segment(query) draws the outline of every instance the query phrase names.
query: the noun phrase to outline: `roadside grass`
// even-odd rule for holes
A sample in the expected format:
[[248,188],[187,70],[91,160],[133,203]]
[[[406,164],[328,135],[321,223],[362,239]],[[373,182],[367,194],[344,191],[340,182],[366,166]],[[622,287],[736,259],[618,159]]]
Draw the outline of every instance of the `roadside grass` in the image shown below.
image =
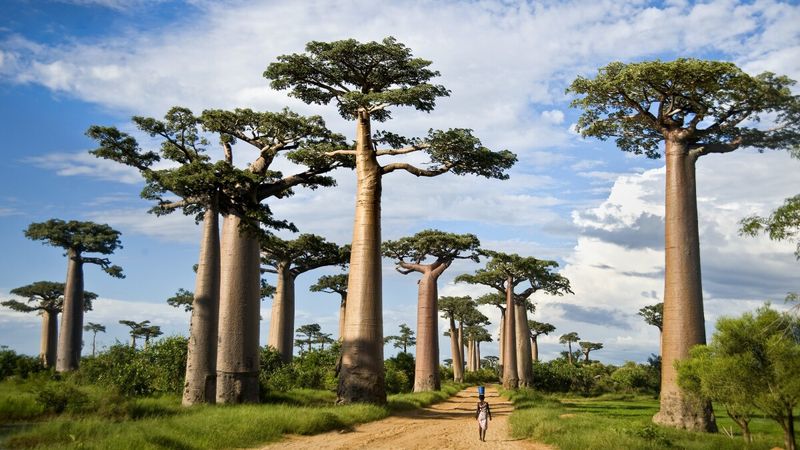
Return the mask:
[[733,431],[733,438],[721,433],[698,433],[658,426],[652,423],[652,417],[658,410],[658,400],[648,396],[612,395],[589,398],[569,396],[543,395],[532,390],[522,389],[515,391],[506,391],[502,393],[513,401],[515,409],[509,420],[512,438],[526,438],[553,445],[562,450],[610,449],[769,449],[783,445],[782,432],[777,423],[765,418],[756,418],[750,423],[754,443],[746,445],[736,424],[727,417],[724,412],[717,411],[717,425]]
[[[271,392],[266,395],[266,403],[255,405],[235,405],[180,407],[180,396],[171,396],[140,398],[126,398],[95,386],[80,386],[89,399],[85,404],[94,406],[75,409],[58,415],[45,413],[38,416],[39,422],[25,422],[3,427],[0,448],[21,449],[130,449],[207,449],[252,447],[279,440],[285,434],[309,435],[332,430],[346,430],[357,424],[382,419],[391,413],[429,405],[446,399],[467,385],[444,384],[441,392],[390,395],[386,406],[359,404],[334,406],[335,394],[331,392],[301,389],[284,392]],[[28,393],[18,390],[15,395],[5,396],[9,398],[25,397]],[[4,383],[0,383],[0,395],[4,392]],[[36,405],[35,395],[33,400],[26,399]]]

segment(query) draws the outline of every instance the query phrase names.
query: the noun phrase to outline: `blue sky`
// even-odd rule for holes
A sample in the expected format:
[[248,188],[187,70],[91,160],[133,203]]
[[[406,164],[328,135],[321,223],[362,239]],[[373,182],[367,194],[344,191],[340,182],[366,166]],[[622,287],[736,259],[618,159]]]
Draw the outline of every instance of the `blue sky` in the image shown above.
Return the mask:
[[[778,1],[557,2],[457,1],[254,2],[78,0],[50,1],[8,0],[0,4],[0,210],[0,233],[6,257],[0,260],[0,298],[9,298],[9,290],[39,280],[64,280],[66,265],[60,251],[25,239],[21,231],[30,223],[54,218],[101,221],[121,231],[124,248],[110,258],[125,269],[126,280],[111,279],[92,266],[86,269],[86,288],[101,296],[85,320],[108,325],[108,333],[97,336],[100,347],[127,338],[119,319],[150,320],[170,334],[187,334],[188,315],[164,303],[179,288],[192,289],[199,232],[192,219],[177,215],[158,218],[146,214],[149,205],[137,197],[141,186],[137,173],[87,154],[94,144],[83,134],[91,124],[114,125],[135,134],[146,148],[154,144],[131,127],[131,115],[160,117],[174,104],[194,109],[247,107],[272,111],[287,106],[303,114],[322,114],[331,129],[353,137],[353,125],[339,118],[333,106],[306,105],[270,88],[260,74],[277,55],[301,51],[306,41],[351,38],[366,41],[393,35],[443,74],[438,81],[453,91],[431,114],[399,109],[382,128],[409,135],[423,135],[428,128],[469,127],[491,148],[515,151],[520,161],[506,182],[448,175],[425,180],[394,173],[384,182],[383,236],[392,240],[427,228],[476,233],[487,248],[558,260],[576,295],[556,298],[537,297],[536,320],[554,323],[558,331],[542,341],[542,356],[548,360],[562,350],[557,335],[575,330],[585,339],[606,344],[595,356],[604,362],[641,361],[657,350],[658,334],[634,313],[641,307],[661,300],[663,261],[663,161],[630,156],[614,148],[613,143],[581,139],[571,130],[577,116],[563,90],[578,75],[590,76],[606,62],[695,57],[731,60],[752,74],[767,70],[800,78],[800,5]],[[745,148],[730,155],[704,157],[697,167],[706,318],[710,329],[717,316],[751,310],[767,299],[779,303],[787,291],[797,289],[797,267],[790,244],[738,237],[737,220],[750,213],[765,213],[798,191],[797,163],[782,152],[764,153]],[[350,239],[353,205],[354,174],[341,171],[337,188],[303,192],[270,205],[278,216],[295,222],[302,232],[313,232],[344,245]],[[384,260],[385,333],[394,334],[400,322],[415,326],[416,279],[394,272],[392,262]],[[306,290],[326,269],[299,277],[296,325],[318,321],[326,332],[336,333],[338,299]],[[39,318],[3,310],[0,314],[0,344],[31,355],[38,351]],[[481,295],[481,289],[451,283],[454,276],[480,267],[463,261],[450,268],[440,282],[441,295]],[[266,341],[270,301],[263,304],[261,342]],[[496,345],[488,344],[482,354],[496,354]],[[449,346],[442,340],[441,355],[448,358]]]

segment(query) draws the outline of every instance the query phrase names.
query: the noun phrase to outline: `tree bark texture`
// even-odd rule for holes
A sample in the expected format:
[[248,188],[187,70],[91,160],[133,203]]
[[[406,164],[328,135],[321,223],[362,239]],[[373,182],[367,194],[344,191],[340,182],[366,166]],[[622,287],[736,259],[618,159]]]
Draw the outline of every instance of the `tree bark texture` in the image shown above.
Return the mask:
[[475,341],[475,348],[476,366],[476,370],[480,370],[481,368],[481,361],[480,342]]
[[383,349],[381,246],[380,202],[381,196],[381,170],[372,147],[369,114],[362,109],[358,115],[356,133],[357,137],[356,154],[357,193],[348,285],[348,303],[342,347],[342,362],[337,393],[337,403],[365,402],[382,404],[386,402]]
[[459,342],[457,336],[457,329],[455,319],[451,317],[450,320],[450,330],[451,353],[454,382],[463,382],[464,377],[463,366],[461,359],[461,353],[459,349]]
[[57,330],[57,311],[50,311],[45,309],[41,311],[42,319],[42,323],[40,349],[40,358],[45,368],[51,368],[55,366],[56,362],[58,337]]
[[243,218],[236,214],[230,214],[225,217],[222,234],[221,251],[219,331],[217,359],[217,380],[216,395],[217,403],[254,403],[259,401],[258,371],[259,367],[260,278],[260,257],[258,239],[249,232],[239,228]]
[[499,350],[498,361],[498,365],[499,373],[503,375],[504,357],[505,352],[504,347],[505,340],[504,336],[505,332],[505,309],[500,308],[500,323],[499,328],[500,332],[498,338],[498,346]]
[[532,362],[537,362],[539,361],[538,340],[538,336],[532,336],[531,339],[531,350]]
[[414,388],[414,392],[434,391],[441,389],[441,382],[439,376],[438,317],[438,289],[437,285],[438,277],[431,271],[426,271],[419,282],[418,294],[416,354]]
[[466,372],[470,372],[474,371],[474,356],[473,352],[474,348],[474,342],[468,338],[466,346],[467,347],[466,354]]
[[214,403],[216,399],[216,368],[219,312],[220,280],[220,244],[218,211],[212,207],[205,212],[198,265],[192,309],[185,381],[182,404],[186,406],[205,403]]
[[83,295],[84,291],[83,264],[80,253],[73,249],[69,249],[67,253],[68,262],[67,275],[64,296],[61,327],[57,348],[56,372],[66,372],[78,369],[82,344],[83,318]]
[[519,382],[516,353],[517,342],[516,344],[515,304],[513,296],[513,286],[511,277],[507,278],[506,295],[506,310],[508,314],[504,324],[504,335],[503,352],[504,356],[503,377],[503,387],[506,389],[514,389],[519,386]]
[[465,346],[463,332],[463,322],[459,321],[458,326],[458,334],[457,332],[458,339],[458,346],[460,353],[460,357],[462,364],[462,371],[466,367],[467,360],[465,352]]
[[520,387],[533,387],[533,374],[530,343],[530,331],[528,326],[527,313],[527,309],[523,299],[523,304],[516,304],[514,309],[515,317],[515,322],[516,340],[517,346],[516,350],[518,378]]
[[277,274],[277,284],[271,310],[271,319],[269,333],[268,345],[276,349],[280,354],[283,361],[287,363],[291,361],[293,353],[293,343],[295,312],[295,279],[294,275],[290,270],[290,262],[280,262],[276,268]]
[[347,298],[346,294],[340,294],[341,298],[339,312],[339,341],[341,342],[343,339],[345,325],[346,305]]
[[687,398],[677,385],[677,374],[674,361],[688,358],[690,347],[706,343],[705,337],[696,195],[695,162],[694,157],[690,156],[686,144],[672,139],[666,139],[666,211],[665,228],[665,282],[662,345],[662,362],[660,410],[653,418],[655,423],[696,431],[717,431],[710,402],[696,401]]

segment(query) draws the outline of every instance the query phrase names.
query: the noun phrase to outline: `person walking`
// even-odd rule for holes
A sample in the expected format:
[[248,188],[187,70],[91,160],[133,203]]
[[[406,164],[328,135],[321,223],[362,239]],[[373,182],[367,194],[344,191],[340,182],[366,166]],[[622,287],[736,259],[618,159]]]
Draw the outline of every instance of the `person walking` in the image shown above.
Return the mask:
[[479,428],[479,439],[483,442],[485,442],[486,431],[488,427],[488,423],[491,419],[491,413],[489,404],[484,400],[485,398],[482,392],[479,396],[479,402],[477,403],[476,414],[476,418],[478,422]]

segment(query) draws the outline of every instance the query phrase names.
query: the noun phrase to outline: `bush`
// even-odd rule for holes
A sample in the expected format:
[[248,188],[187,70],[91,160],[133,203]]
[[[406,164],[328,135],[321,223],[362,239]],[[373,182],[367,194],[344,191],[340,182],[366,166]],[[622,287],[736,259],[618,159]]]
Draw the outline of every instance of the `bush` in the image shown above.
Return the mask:
[[284,392],[297,388],[311,389],[334,390],[337,385],[336,368],[340,355],[340,345],[336,343],[330,347],[323,350],[316,349],[304,352],[293,358],[290,363],[284,363],[278,351],[269,347],[262,347],[260,355],[260,364],[259,381],[263,400],[270,391]]
[[411,392],[414,384],[415,364],[415,358],[409,353],[400,352],[394,358],[388,358],[385,362],[385,369],[386,387],[387,393],[394,394],[404,392]]
[[72,384],[63,382],[50,382],[43,385],[36,390],[36,402],[40,404],[46,412],[58,414],[65,412],[80,412],[85,409],[89,402],[89,398],[87,394]]
[[41,358],[18,354],[12,350],[3,347],[0,351],[0,380],[13,376],[24,379],[34,373],[42,372],[47,370],[43,365],[40,359]]
[[492,368],[484,368],[473,372],[467,371],[464,375],[464,381],[469,384],[490,383],[495,383],[499,381],[499,379],[496,370]]

